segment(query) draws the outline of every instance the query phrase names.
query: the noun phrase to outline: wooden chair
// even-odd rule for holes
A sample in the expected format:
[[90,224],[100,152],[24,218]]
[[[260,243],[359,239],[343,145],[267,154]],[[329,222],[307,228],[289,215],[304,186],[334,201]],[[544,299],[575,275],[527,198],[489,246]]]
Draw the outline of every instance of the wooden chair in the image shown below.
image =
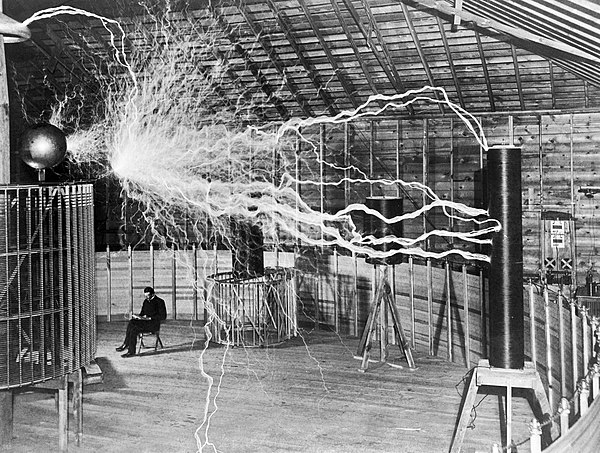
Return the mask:
[[155,353],[158,349],[159,344],[162,350],[164,347],[160,337],[160,326],[156,331],[152,332],[145,332],[138,334],[139,345],[137,353],[140,354],[142,348],[150,348],[153,346],[146,346],[143,341],[145,337],[151,336],[155,336],[156,339],[154,347]]

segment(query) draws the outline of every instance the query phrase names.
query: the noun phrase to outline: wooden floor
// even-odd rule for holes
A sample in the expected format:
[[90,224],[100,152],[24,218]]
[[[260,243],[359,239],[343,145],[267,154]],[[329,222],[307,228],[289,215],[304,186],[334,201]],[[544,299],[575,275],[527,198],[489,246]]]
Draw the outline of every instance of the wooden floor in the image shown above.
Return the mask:
[[[228,348],[213,344],[203,353],[203,329],[186,321],[168,321],[160,333],[166,348],[156,353],[149,349],[141,356],[125,359],[113,349],[122,341],[125,322],[99,323],[97,363],[102,371],[103,382],[84,386],[84,437],[81,446],[76,447],[73,432],[69,433],[69,450],[87,452],[395,452],[448,452],[465,383],[466,367],[414,352],[418,369],[414,371],[387,366],[371,367],[367,373],[357,372],[360,362],[353,357],[359,339],[339,336],[327,331],[303,331],[301,336],[278,346],[266,348]],[[15,396],[14,444],[3,451],[28,452],[57,451],[58,442],[57,417],[52,393],[26,391]],[[467,431],[463,452],[489,452],[492,443],[502,440],[498,418],[499,398],[493,394],[480,393],[473,428]],[[513,399],[514,439],[516,443],[528,439],[527,423],[533,418],[527,402],[523,397]],[[404,363],[401,353],[396,347],[392,354],[395,362]]]

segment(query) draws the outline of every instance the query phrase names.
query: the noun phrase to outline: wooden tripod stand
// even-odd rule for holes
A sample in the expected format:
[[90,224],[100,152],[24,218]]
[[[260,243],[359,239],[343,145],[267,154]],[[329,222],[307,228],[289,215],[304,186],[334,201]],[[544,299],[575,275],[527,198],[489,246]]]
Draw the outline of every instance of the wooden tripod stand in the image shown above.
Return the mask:
[[512,420],[512,388],[520,388],[533,390],[534,399],[539,405],[544,416],[551,416],[552,412],[549,401],[539,374],[532,362],[525,362],[524,369],[491,368],[487,359],[482,359],[473,371],[468,388],[463,397],[462,407],[449,453],[460,453],[465,434],[478,391],[481,386],[506,387],[506,432],[505,447],[511,452],[512,434],[511,424]]
[[[388,351],[388,341],[387,336],[388,318],[387,311],[389,310],[392,320],[397,343],[406,358],[409,368],[415,369],[415,364],[413,359],[411,350],[401,325],[399,314],[395,303],[395,299],[392,293],[388,277],[389,271],[389,265],[382,265],[380,272],[379,279],[368,318],[358,346],[357,358],[362,360],[359,371],[365,372],[368,368],[369,358],[371,346],[371,339],[376,327],[376,320],[379,313],[380,317],[380,363],[387,363]],[[394,366],[400,366],[398,365],[388,364]]]

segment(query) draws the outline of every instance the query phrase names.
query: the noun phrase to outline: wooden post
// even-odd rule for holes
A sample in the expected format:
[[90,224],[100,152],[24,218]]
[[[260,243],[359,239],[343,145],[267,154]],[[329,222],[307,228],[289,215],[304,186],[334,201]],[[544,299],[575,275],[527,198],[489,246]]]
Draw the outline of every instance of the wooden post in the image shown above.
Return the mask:
[[80,368],[72,374],[74,383],[73,388],[73,416],[75,423],[75,437],[77,446],[81,445],[83,433],[83,394],[82,369]]
[[415,315],[415,305],[414,290],[415,286],[414,273],[414,262],[413,257],[411,254],[409,257],[409,284],[410,286],[409,291],[409,295],[411,310],[411,335],[412,347],[416,349],[416,337],[415,330],[416,326]]
[[334,324],[334,331],[339,334],[339,319],[338,306],[340,305],[339,288],[339,264],[338,251],[335,247],[333,251],[334,269],[334,304],[333,308]]
[[592,378],[592,399],[596,399],[600,393],[600,364],[596,363],[595,363],[591,366]]
[[565,355],[566,357],[565,348],[564,328],[563,311],[563,298],[562,291],[563,290],[559,289],[557,297],[557,304],[559,323],[559,347],[561,386],[561,395],[567,395],[566,372]]
[[107,298],[106,302],[107,306],[107,322],[111,322],[111,310],[112,290],[111,283],[112,279],[111,270],[110,249],[110,245],[107,244],[106,249],[106,259],[107,281]]
[[[369,138],[369,179],[372,180],[374,179],[374,121],[370,119],[369,124],[369,133],[370,131]],[[374,193],[373,192],[373,184],[369,184],[369,197],[373,197]]]
[[588,408],[589,386],[585,379],[580,379],[578,387],[579,394],[580,412],[580,416],[584,416],[587,412]]
[[427,290],[428,324],[428,329],[429,351],[429,355],[434,355],[433,346],[434,348],[433,331],[433,323],[432,316],[433,318],[432,308],[433,301],[432,274],[432,268],[431,259],[427,259]]
[[533,418],[529,426],[530,436],[530,453],[541,453],[542,449],[541,448],[541,438],[542,432],[541,425],[537,419]]
[[[9,119],[9,97],[7,79],[7,72],[5,56],[4,37],[0,33],[0,153],[2,153],[2,157],[0,160],[0,184],[10,184],[10,142]],[[0,2],[0,14],[2,11],[2,2]]]
[[197,249],[196,244],[192,244],[193,262],[193,311],[192,320],[198,320],[198,270]]
[[567,398],[563,397],[561,399],[558,411],[560,419],[560,435],[562,436],[566,434],[569,429],[569,424],[570,404]]
[[487,339],[488,334],[489,330],[489,313],[485,290],[484,271],[481,266],[479,269],[479,298],[481,310],[481,322],[482,336],[481,334],[482,342],[482,352],[485,357],[489,352],[489,345]]
[[319,305],[320,295],[320,281],[321,283],[320,274],[319,264],[317,261],[317,271],[315,274],[315,286],[314,307],[315,319],[314,321],[316,330],[319,330],[320,326],[320,309]]
[[358,336],[358,292],[358,269],[357,256],[355,251],[352,251],[353,273],[353,296],[354,326],[354,335]]
[[0,391],[0,446],[6,446],[11,444],[13,435],[13,391],[9,389]]
[[[393,303],[396,304],[396,265],[391,265],[391,281],[390,283]],[[391,344],[396,344],[396,338],[392,331],[391,340]],[[387,336],[388,329],[386,329],[386,334]],[[395,310],[398,310],[397,306]]]
[[453,360],[452,326],[451,299],[451,274],[450,263],[446,260],[445,264],[446,282],[446,309],[447,331],[447,347],[448,361],[452,362]]
[[68,452],[68,377],[63,375],[60,379],[60,386],[58,389],[58,420],[59,442],[59,452],[64,453]]
[[150,284],[154,289],[155,283],[155,275],[154,246],[152,242],[150,244],[149,251],[150,257],[149,255],[150,261]]
[[134,305],[133,282],[133,263],[132,250],[131,245],[128,245],[128,257],[129,279],[129,313],[130,315],[134,313]]
[[590,340],[589,335],[588,322],[587,307],[583,306],[580,309],[581,314],[582,326],[583,355],[583,367],[582,372],[586,372],[589,366],[590,350]]
[[[395,149],[396,167],[396,174],[395,176],[397,181],[401,180],[402,175],[400,154],[402,145],[402,120],[398,119],[396,123],[396,145]],[[401,197],[402,193],[400,184],[396,183],[396,197]]]
[[176,296],[177,292],[176,275],[176,256],[175,247],[173,244],[172,249],[172,285],[171,289],[172,297],[172,319],[177,319],[177,311]]
[[545,328],[546,356],[546,375],[548,386],[548,395],[550,402],[550,406],[554,407],[553,401],[553,397],[552,370],[552,351],[550,326],[549,297],[548,289],[546,285],[544,285],[543,294],[544,298]]
[[465,264],[462,265],[463,287],[464,320],[465,336],[465,362],[468,369],[470,368],[470,333],[469,310],[468,283],[468,277],[467,268]]
[[344,134],[343,151],[344,173],[344,206],[348,206],[350,202],[350,184],[349,180],[350,176],[350,170],[349,168],[350,164],[349,141],[349,127],[348,122],[344,122]]
[[[377,264],[372,266],[371,281],[371,300],[375,300],[378,287],[378,280],[377,276],[378,272],[378,268]],[[383,309],[379,314],[383,317],[382,313]],[[383,344],[383,339],[381,339],[381,344]]]
[[[454,149],[454,123],[453,118],[450,118],[450,139],[449,162],[449,179],[450,185],[449,194],[450,202],[454,202],[455,195],[454,192],[454,176],[455,172]],[[454,215],[448,216],[449,220],[449,229],[452,233],[454,230]],[[450,242],[453,246],[454,242],[454,237],[450,236]],[[449,213],[454,214],[453,208]]]
[[[326,129],[324,123],[319,126],[320,137],[319,156],[319,181],[321,184],[319,185],[320,191],[320,210],[321,216],[325,211],[325,197],[326,195],[325,190],[326,186],[323,183],[325,182],[325,145]],[[324,240],[324,234],[322,229],[321,231],[321,244]],[[321,251],[323,250],[321,245]]]
[[574,299],[572,299],[570,303],[571,327],[571,340],[572,362],[572,375],[573,383],[577,382],[578,376],[578,369],[577,336],[577,332],[576,325],[577,319],[576,312],[576,308]]
[[[422,184],[427,187],[429,183],[428,149],[428,143],[429,123],[427,118],[423,119],[422,132]],[[424,234],[428,232],[428,214],[424,212],[423,216],[423,222],[422,226]],[[422,198],[422,202],[423,206],[427,205],[428,201],[427,196],[424,192]],[[424,249],[429,250],[430,241],[428,237],[424,244]]]
[[531,360],[535,367],[537,360],[536,361],[537,356],[536,337],[535,308],[534,299],[535,295],[532,280],[530,277],[529,282],[529,292],[528,290],[529,298],[529,305],[530,327],[531,356]]

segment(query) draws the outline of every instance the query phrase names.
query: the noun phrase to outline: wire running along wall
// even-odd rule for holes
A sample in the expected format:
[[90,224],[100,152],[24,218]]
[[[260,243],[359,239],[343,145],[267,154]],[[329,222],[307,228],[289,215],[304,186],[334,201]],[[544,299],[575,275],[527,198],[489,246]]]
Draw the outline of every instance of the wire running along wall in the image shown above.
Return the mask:
[[3,237],[0,241],[0,388],[19,387],[66,375],[91,362],[96,352],[96,316],[93,214],[93,189],[91,184],[72,184],[57,186],[48,185],[32,186],[0,186],[0,227]]

